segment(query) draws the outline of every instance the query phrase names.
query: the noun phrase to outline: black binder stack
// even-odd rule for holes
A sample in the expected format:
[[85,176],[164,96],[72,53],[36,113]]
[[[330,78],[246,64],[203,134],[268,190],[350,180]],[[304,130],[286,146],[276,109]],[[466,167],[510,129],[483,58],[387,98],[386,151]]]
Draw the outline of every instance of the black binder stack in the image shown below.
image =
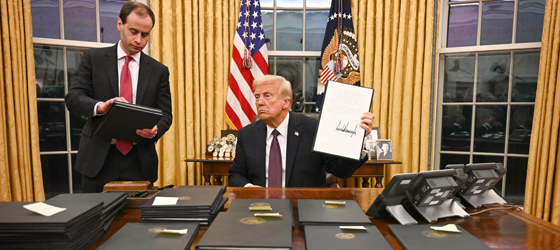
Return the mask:
[[[180,250],[189,249],[193,239],[199,228],[199,223],[193,222],[140,222],[136,223],[128,223],[102,245],[97,250],[112,250],[121,249],[148,250],[157,249]],[[187,234],[169,234],[162,231],[166,229],[173,230],[179,230],[188,229]]]
[[370,219],[366,216],[364,212],[355,200],[341,200],[336,202],[345,202],[345,204],[326,204],[324,200],[318,200],[298,199],[299,224],[303,226],[306,225],[371,225]]
[[103,207],[102,202],[80,202],[58,201],[48,201],[47,204],[67,209],[51,216],[44,216],[28,210],[22,206],[32,204],[32,202],[4,202],[0,203],[0,243],[0,249],[88,249],[101,239],[104,233],[100,219]]
[[68,194],[61,194],[54,197],[47,201],[59,201],[82,202],[103,202],[103,208],[101,216],[101,221],[104,229],[106,232],[111,223],[117,215],[126,205],[126,201],[127,197],[124,192],[111,192],[107,193],[90,193]]
[[[164,189],[153,198],[149,200],[140,207],[142,220],[162,220],[189,221],[198,222],[204,225],[210,224],[228,200],[222,196],[225,190],[225,186],[185,186],[177,188],[169,189]],[[153,203],[157,197],[178,197],[177,205],[172,205],[154,206]]]
[[482,250],[490,250],[491,248],[486,245],[467,231],[458,225],[456,226],[460,233],[437,231],[430,228],[433,226],[441,226],[436,224],[428,225],[399,225],[393,224],[388,226],[390,231],[397,239],[404,249],[409,250],[418,250],[422,249],[439,250],[447,249],[460,250],[469,250],[473,249]]

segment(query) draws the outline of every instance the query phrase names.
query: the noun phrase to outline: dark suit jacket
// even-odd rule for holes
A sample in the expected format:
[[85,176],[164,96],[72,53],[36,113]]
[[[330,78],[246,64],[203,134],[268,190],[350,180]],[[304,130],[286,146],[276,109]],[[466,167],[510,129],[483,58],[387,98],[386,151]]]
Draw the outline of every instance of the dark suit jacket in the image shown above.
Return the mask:
[[[93,116],[94,104],[119,96],[117,56],[117,44],[111,47],[91,49],[84,52],[80,65],[70,81],[70,87],[65,99],[68,110],[72,113],[88,121],[83,129],[79,146],[79,153],[76,160],[76,170],[87,177],[95,177],[104,164],[111,142],[111,138],[104,138],[94,134],[104,116]],[[152,139],[145,139],[137,145],[139,156],[144,175],[152,182],[157,180],[158,157],[155,148],[155,143],[169,128],[172,122],[172,116],[171,97],[169,83],[169,72],[167,67],[145,54],[141,52],[136,99],[136,104],[160,109],[164,111],[164,116],[157,125],[158,129],[157,136]]]
[[[311,151],[318,124],[318,120],[290,112],[290,118],[288,126],[286,162],[286,187],[325,187],[325,176],[326,172],[331,173],[340,178],[349,178],[367,159],[367,157],[359,161],[335,157]],[[261,120],[240,129],[236,150],[236,155],[229,171],[229,186],[243,186],[248,183],[265,187],[266,181],[265,171],[266,151],[266,139],[267,125]]]

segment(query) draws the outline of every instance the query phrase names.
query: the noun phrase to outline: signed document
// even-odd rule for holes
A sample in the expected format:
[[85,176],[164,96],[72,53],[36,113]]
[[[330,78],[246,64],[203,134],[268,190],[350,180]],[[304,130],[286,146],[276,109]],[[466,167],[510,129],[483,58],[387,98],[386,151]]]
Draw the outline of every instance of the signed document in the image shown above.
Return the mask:
[[359,126],[363,113],[370,110],[374,89],[331,81],[329,81],[327,86],[317,132],[313,148],[313,151],[359,160],[361,156],[365,131]]

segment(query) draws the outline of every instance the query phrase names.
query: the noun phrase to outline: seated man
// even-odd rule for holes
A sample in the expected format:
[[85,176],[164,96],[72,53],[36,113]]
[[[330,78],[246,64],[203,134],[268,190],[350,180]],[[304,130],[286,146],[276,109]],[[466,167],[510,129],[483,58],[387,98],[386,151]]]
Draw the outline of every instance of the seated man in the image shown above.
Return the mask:
[[[362,159],[358,161],[312,152],[314,138],[317,131],[318,121],[303,115],[289,112],[292,100],[292,93],[291,84],[281,76],[268,75],[257,78],[254,82],[253,86],[259,120],[243,128],[239,132],[235,158],[229,170],[229,186],[260,187],[325,187],[325,173],[329,172],[340,178],[349,178],[367,159],[366,154],[362,154]],[[370,134],[373,123],[374,115],[366,111],[361,118],[360,126],[366,131],[366,136]]]

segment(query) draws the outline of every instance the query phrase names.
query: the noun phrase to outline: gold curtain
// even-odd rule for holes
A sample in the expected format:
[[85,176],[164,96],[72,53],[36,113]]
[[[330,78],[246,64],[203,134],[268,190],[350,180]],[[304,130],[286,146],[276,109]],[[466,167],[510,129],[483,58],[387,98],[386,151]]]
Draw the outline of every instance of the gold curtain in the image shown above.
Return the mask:
[[45,199],[44,194],[39,149],[36,91],[32,33],[31,9],[29,0],[0,0],[0,18],[1,22],[0,29],[1,36],[0,41],[0,125],[2,129],[0,133],[0,201],[41,201]]
[[524,211],[539,218],[549,221],[560,226],[560,165],[560,149],[558,145],[560,112],[560,82],[558,73],[560,65],[560,21],[559,12],[560,0],[551,0],[546,2],[543,30],[538,82],[533,122],[528,164]]
[[203,182],[200,164],[184,163],[185,159],[204,154],[207,142],[216,135],[220,135],[221,130],[227,128],[224,113],[225,102],[229,79],[229,63],[231,59],[234,30],[237,20],[240,0],[187,0],[183,1],[153,0],[149,3],[156,16],[156,24],[152,32],[151,39],[150,52],[152,57],[169,67],[172,99],[173,117],[173,124],[168,132],[157,144],[157,148],[160,161],[159,178],[155,185],[201,185]]
[[386,165],[384,183],[388,182],[394,174],[423,171],[427,170],[429,155],[433,155],[433,150],[429,151],[431,84],[432,56],[433,36],[436,31],[433,26],[434,14],[434,0],[420,0],[416,1],[400,0],[391,1],[381,0],[353,0],[351,3],[354,25],[357,31],[362,85],[375,89],[372,111],[376,116],[374,124],[380,128],[380,139],[392,139],[394,151],[393,155],[395,160],[402,161],[402,165]]

